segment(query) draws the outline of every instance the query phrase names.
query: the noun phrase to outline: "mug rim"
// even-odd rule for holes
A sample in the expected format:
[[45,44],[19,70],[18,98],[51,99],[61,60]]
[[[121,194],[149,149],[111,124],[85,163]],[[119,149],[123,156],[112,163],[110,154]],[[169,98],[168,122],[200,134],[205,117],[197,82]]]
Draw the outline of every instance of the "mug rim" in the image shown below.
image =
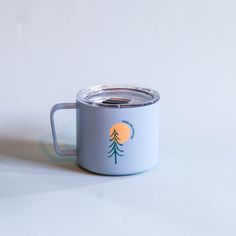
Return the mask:
[[[159,101],[160,99],[160,94],[156,91],[152,89],[135,85],[109,84],[111,85],[99,85],[91,86],[87,88],[80,90],[77,94],[76,98],[77,102],[79,102],[93,107],[108,108],[124,108],[141,107],[153,104]],[[128,102],[124,102],[124,98],[122,101],[122,98],[117,98],[120,99],[117,103],[103,101],[99,103],[100,102],[95,102],[88,99],[88,97],[92,94],[98,94],[104,91],[111,91],[114,90],[123,90],[131,93],[132,92],[145,94],[146,98],[147,98],[146,101],[137,103],[135,104],[131,104]]]

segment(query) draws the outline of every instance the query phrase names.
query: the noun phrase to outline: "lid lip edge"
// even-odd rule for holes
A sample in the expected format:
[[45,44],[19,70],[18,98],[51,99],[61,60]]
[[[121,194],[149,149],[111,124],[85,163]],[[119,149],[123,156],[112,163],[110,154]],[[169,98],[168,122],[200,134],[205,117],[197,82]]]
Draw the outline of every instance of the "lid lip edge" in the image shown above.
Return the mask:
[[[145,87],[134,85],[129,84],[125,85],[117,84],[111,84],[107,85],[98,85],[87,87],[89,88],[82,89],[77,93],[76,97],[76,101],[92,107],[103,108],[134,108],[146,106],[151,105],[159,101],[160,99],[160,93],[155,90]],[[100,104],[92,102],[90,102],[82,97],[83,93],[85,93],[93,90],[98,92],[102,90],[111,89],[127,89],[134,90],[142,92],[145,92],[151,95],[152,97],[153,98],[145,102],[138,104]]]

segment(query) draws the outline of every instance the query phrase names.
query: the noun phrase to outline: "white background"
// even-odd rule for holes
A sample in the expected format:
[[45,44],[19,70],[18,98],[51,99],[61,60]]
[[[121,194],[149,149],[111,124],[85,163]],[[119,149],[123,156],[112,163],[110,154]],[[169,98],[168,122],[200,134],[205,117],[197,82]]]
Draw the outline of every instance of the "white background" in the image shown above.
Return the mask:
[[[236,72],[235,68],[236,54],[236,5],[233,0],[215,1],[211,0],[187,1],[162,0],[158,1],[104,0],[100,1],[88,0],[46,0],[0,0],[0,7],[0,234],[5,236],[12,235],[158,235],[236,235],[235,215],[236,183],[236,113],[235,109],[236,93]],[[89,174],[76,167],[74,158],[60,158],[55,155],[52,147],[49,113],[51,106],[58,102],[73,102],[78,91],[91,85],[114,84],[135,84],[156,89],[161,95],[160,163],[158,167],[141,175],[127,177],[106,177]],[[75,115],[73,111],[57,114],[57,126],[60,139],[73,144],[75,129]]]

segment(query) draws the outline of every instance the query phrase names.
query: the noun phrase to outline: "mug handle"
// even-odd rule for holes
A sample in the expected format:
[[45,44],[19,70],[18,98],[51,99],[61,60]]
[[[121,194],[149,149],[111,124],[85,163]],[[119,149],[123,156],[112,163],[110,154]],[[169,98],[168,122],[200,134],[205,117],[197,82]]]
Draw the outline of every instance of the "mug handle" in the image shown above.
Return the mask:
[[54,119],[54,115],[56,111],[63,109],[76,109],[77,107],[76,103],[60,103],[55,105],[54,105],[51,110],[50,115],[50,119],[52,131],[52,134],[54,146],[55,152],[60,156],[76,156],[77,152],[76,149],[72,150],[61,150],[57,142],[56,132],[55,128]]

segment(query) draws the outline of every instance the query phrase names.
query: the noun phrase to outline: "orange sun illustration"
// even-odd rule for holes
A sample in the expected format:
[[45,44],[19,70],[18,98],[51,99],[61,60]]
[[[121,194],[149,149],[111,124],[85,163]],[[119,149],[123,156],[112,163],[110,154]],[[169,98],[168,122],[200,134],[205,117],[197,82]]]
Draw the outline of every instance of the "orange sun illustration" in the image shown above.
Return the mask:
[[127,124],[120,122],[121,123],[117,123],[113,125],[110,129],[110,136],[111,136],[115,128],[116,131],[119,135],[119,142],[121,143],[125,143],[131,136],[131,132],[130,128]]

